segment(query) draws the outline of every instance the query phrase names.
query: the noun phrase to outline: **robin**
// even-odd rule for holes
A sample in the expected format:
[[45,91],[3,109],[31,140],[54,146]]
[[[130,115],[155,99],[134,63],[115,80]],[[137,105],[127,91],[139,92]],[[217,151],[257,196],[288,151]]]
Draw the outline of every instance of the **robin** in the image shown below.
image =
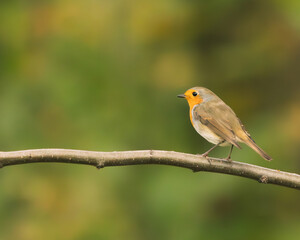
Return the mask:
[[259,154],[263,158],[266,160],[272,160],[272,158],[267,154],[254,142],[249,133],[245,130],[244,126],[231,108],[221,100],[218,96],[208,89],[201,87],[194,87],[188,90],[183,94],[177,96],[180,98],[185,98],[188,102],[190,110],[190,119],[193,126],[197,132],[209,142],[215,144],[215,145],[201,156],[207,157],[210,152],[218,146],[231,146],[230,152],[226,160],[230,161],[232,151],[234,146],[241,149],[239,143],[241,142],[246,144]]

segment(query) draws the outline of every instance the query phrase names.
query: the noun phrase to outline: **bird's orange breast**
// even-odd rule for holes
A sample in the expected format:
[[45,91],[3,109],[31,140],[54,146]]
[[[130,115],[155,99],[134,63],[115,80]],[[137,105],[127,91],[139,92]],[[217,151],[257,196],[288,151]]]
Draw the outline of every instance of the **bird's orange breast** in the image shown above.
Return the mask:
[[195,105],[200,104],[203,100],[202,98],[198,97],[196,98],[191,99],[187,98],[187,100],[189,105],[190,111],[190,120],[193,126],[194,126],[192,112]]
[[194,126],[192,114],[192,109],[190,109],[190,120],[193,126]]

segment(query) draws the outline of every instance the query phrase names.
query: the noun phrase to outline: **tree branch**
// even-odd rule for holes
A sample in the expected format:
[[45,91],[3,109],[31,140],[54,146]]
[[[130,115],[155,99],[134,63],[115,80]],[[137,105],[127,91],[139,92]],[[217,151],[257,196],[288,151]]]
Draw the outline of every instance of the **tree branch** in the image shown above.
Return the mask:
[[245,163],[237,162],[234,161],[230,162],[222,159],[212,158],[207,159],[201,156],[177,152],[153,150],[133,151],[111,152],[101,152],[61,149],[38,149],[34,150],[30,150],[7,152],[0,152],[0,167],[30,163],[54,162],[91,165],[97,167],[98,169],[111,166],[139,165],[144,164],[153,164],[170,165],[190,169],[195,172],[202,171],[222,173],[239,176],[256,180],[262,183],[267,183],[279,185],[297,189],[300,189],[300,175],[262,167]]

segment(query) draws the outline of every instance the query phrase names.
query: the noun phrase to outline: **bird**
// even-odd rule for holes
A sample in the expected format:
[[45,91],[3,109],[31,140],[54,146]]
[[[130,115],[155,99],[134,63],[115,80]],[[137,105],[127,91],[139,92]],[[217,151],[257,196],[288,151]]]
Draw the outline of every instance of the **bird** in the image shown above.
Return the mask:
[[231,146],[229,154],[225,159],[231,162],[231,156],[233,148],[234,147],[241,149],[240,143],[243,143],[247,145],[260,155],[264,159],[269,161],[273,159],[263,150],[257,145],[245,128],[241,121],[236,115],[234,111],[214,93],[209,89],[202,87],[194,87],[189,89],[183,94],[178,95],[177,97],[186,99],[189,105],[189,109],[190,121],[197,132],[210,143],[214,144],[214,146],[200,156],[208,157],[208,154],[214,149],[219,146]]

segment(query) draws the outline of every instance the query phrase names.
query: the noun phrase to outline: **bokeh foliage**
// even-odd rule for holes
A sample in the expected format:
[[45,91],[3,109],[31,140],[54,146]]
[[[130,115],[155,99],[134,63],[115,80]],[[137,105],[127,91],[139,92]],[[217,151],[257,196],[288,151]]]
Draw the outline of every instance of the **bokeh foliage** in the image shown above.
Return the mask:
[[[189,122],[187,104],[182,100],[176,99],[176,95],[193,86],[199,85],[209,87],[234,109],[254,138],[274,159],[271,163],[264,161],[248,147],[233,152],[233,159],[292,172],[300,172],[300,96],[299,92],[300,60],[300,2],[295,0],[226,0],[197,1],[171,0],[154,1],[146,0],[89,0],[31,1],[1,0],[0,7],[0,145],[3,151],[37,148],[66,148],[108,151],[144,149],[159,149],[200,153],[212,146],[194,132]],[[300,239],[300,197],[297,191],[275,186],[265,186],[250,180],[210,173],[192,173],[186,170],[161,166],[143,166],[112,168],[97,171],[91,167],[57,164],[34,164],[4,168],[0,174],[0,239],[12,240],[51,239],[201,239]],[[212,155],[226,156],[228,149],[219,147]]]

